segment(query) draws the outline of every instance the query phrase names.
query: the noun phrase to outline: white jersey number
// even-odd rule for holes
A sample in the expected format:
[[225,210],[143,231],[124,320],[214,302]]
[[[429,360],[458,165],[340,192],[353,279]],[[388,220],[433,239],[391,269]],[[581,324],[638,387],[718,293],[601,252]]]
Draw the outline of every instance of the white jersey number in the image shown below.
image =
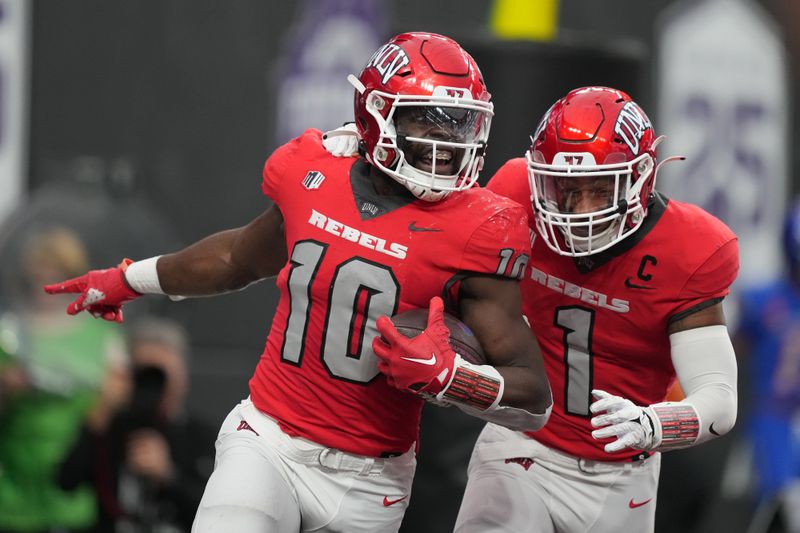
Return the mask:
[[591,402],[591,391],[593,387],[593,369],[592,336],[594,324],[594,310],[576,306],[556,308],[555,325],[564,331],[563,338],[565,369],[565,384],[564,409],[566,413],[585,417],[590,415],[589,406]]
[[[366,383],[378,376],[377,358],[371,348],[373,339],[378,335],[375,323],[380,315],[393,316],[397,311],[400,289],[398,281],[388,267],[359,258],[351,258],[337,266],[328,293],[327,312],[322,330],[321,357],[324,366],[332,377],[359,383]],[[290,261],[291,265],[287,282],[290,299],[290,311],[285,330],[281,356],[283,362],[300,366],[305,349],[311,306],[312,287],[328,246],[315,241],[299,241],[293,249]]]

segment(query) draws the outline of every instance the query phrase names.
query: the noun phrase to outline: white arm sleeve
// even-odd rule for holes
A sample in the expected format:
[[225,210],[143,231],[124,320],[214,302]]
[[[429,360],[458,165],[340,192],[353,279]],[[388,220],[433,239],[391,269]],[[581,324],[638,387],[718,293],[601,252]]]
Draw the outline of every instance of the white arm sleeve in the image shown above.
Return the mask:
[[686,396],[684,400],[677,404],[687,404],[693,407],[697,414],[699,425],[698,435],[692,445],[701,443],[726,433],[732,429],[735,423],[737,414],[737,364],[733,347],[725,325],[714,325],[683,331],[670,335],[672,361],[680,384]]

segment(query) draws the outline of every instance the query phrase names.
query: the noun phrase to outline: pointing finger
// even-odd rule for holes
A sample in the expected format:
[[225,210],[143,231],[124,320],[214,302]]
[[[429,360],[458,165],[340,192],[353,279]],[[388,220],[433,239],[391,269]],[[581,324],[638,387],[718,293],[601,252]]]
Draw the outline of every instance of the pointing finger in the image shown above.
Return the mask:
[[71,293],[78,293],[83,292],[86,288],[86,275],[81,276],[57,283],[46,285],[43,287],[45,291],[50,294]]

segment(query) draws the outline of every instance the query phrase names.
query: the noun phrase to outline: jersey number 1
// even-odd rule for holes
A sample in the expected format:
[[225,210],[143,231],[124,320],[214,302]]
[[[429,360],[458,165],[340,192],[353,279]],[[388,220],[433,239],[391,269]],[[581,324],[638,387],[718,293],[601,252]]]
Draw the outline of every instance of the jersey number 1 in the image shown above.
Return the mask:
[[595,311],[577,306],[556,308],[554,325],[563,330],[563,337],[565,372],[564,411],[569,414],[586,417],[590,415],[589,406],[591,402],[591,391],[593,387],[593,367],[592,338]]

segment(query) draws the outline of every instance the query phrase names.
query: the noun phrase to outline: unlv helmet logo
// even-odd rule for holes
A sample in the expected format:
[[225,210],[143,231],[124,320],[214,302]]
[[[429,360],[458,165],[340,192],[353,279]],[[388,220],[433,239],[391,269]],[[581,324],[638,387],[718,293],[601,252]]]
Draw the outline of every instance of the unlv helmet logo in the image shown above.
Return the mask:
[[634,102],[627,102],[618,115],[614,130],[628,146],[634,155],[639,155],[639,144],[644,134],[651,126],[649,120]]
[[381,80],[384,85],[403,67],[410,63],[409,58],[404,50],[400,47],[390,43],[383,46],[377,50],[367,64],[367,68],[372,67],[376,69],[382,76]]

